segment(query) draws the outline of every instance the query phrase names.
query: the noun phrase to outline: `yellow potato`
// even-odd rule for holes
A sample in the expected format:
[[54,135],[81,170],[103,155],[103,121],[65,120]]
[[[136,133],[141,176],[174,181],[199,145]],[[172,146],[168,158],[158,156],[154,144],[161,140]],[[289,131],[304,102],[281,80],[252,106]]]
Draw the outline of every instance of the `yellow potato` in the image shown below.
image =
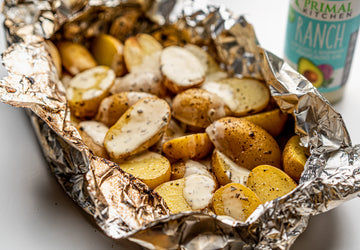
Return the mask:
[[263,203],[270,201],[276,198],[281,197],[287,194],[291,191],[296,188],[297,185],[295,181],[284,172],[279,169],[269,165],[260,165],[253,169],[248,176],[247,185],[252,191],[254,191],[261,201]]
[[127,110],[120,118],[109,130],[105,137],[104,144],[107,151],[112,160],[118,163],[129,157],[138,153],[144,151],[156,143],[162,136],[165,132],[170,119],[170,107],[164,100],[156,98],[143,98]]
[[171,166],[171,179],[174,180],[183,178],[193,174],[198,174],[207,175],[211,177],[213,177],[213,176],[207,167],[199,162],[188,159],[189,160],[174,162]]
[[94,57],[99,64],[107,66],[114,70],[116,76],[121,76],[126,73],[126,69],[123,57],[123,44],[116,38],[112,36],[105,34],[100,34],[99,36],[95,37],[92,43],[91,50]]
[[81,121],[77,126],[77,128],[84,143],[92,150],[95,155],[104,158],[108,159],[109,157],[105,149],[103,144],[105,136],[109,128],[105,125],[101,123],[94,121]]
[[62,64],[67,71],[73,75],[77,74],[88,69],[98,66],[95,60],[89,51],[84,46],[77,43],[66,41],[61,41],[57,46],[59,50],[61,56]]
[[242,167],[238,165],[221,152],[217,150],[214,150],[212,156],[212,169],[218,181],[221,185],[225,185],[229,183],[239,183],[245,185],[248,175],[251,172],[246,168]]
[[181,46],[188,42],[190,39],[190,37],[188,33],[188,30],[186,29],[179,30],[177,26],[172,24],[166,24],[162,26],[157,30],[152,33],[152,36],[165,47],[173,46],[176,45]]
[[270,94],[268,89],[263,82],[254,79],[246,78],[241,79],[237,78],[229,78],[220,80],[216,82],[208,82],[202,86],[202,88],[217,95],[223,99],[225,103],[230,109],[234,116],[242,116],[251,114],[259,112],[264,109],[267,105],[270,99]]
[[173,116],[180,121],[188,125],[204,128],[211,124],[214,121],[218,119],[227,115],[228,110],[223,101],[223,100],[216,95],[205,90],[193,88],[194,89],[189,89],[177,95],[173,100],[172,106],[173,112]]
[[307,160],[307,158],[308,150],[300,145],[300,139],[298,135],[294,135],[294,136],[290,138],[288,142],[287,142],[283,151],[283,167],[285,172],[296,181],[300,181],[299,180],[304,169],[305,164]]
[[115,78],[115,73],[109,68],[105,66],[97,66],[97,67],[87,70],[78,74],[71,79],[66,90],[67,97],[72,114],[76,117],[81,118],[90,118],[94,116],[97,112],[101,101],[108,95],[110,89],[114,82]]
[[103,123],[109,127],[115,124],[120,117],[125,113],[127,109],[133,105],[141,99],[148,97],[154,97],[153,95],[143,92],[120,92],[120,93],[112,95],[108,97],[104,98],[100,104],[95,120]]
[[272,110],[256,114],[247,116],[243,118],[255,124],[260,126],[264,129],[270,134],[274,137],[276,137],[282,132],[288,117],[288,115],[284,113],[279,109],[276,109]]
[[148,151],[135,156],[130,159],[125,161],[120,164],[120,168],[126,172],[129,173],[138,178],[150,187],[150,188],[155,189],[159,185],[165,182],[170,181],[171,171],[170,163],[167,158],[159,154],[152,152]]
[[210,139],[217,149],[228,157],[237,164],[250,170],[259,165],[266,164],[272,165],[280,168],[282,161],[280,148],[274,138],[267,132],[259,126],[240,118],[230,117],[226,117],[212,123],[206,130],[207,133]]
[[239,221],[245,222],[246,220],[261,203],[260,199],[256,195],[255,193],[245,186],[241,184],[237,183],[230,183],[220,188],[214,193],[213,200],[213,206],[214,210],[217,215],[223,215],[230,216]]
[[198,134],[192,134],[176,138],[166,142],[163,145],[163,153],[168,157],[175,159],[192,159],[197,160],[203,158],[211,152],[213,148],[213,145],[209,139],[208,135],[205,133],[200,133]]
[[62,76],[62,66],[61,57],[59,52],[57,48],[51,41],[52,40],[45,40],[46,46],[46,48],[50,54],[51,57],[56,68],[59,78]]
[[110,35],[114,36],[115,37],[121,41],[124,41],[128,36],[134,32],[136,25],[138,25],[138,18],[143,13],[136,9],[126,8],[127,9],[123,12],[122,12],[120,16],[115,18],[116,19],[112,20],[111,26],[109,31]]

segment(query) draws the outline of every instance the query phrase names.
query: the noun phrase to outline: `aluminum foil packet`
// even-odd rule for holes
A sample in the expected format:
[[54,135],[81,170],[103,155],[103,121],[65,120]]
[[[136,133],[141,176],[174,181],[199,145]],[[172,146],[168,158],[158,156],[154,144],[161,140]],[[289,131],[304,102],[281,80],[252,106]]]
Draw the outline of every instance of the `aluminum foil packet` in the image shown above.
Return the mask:
[[[253,27],[242,17],[232,14],[223,7],[210,5],[202,1],[147,0],[107,0],[27,1],[5,0],[2,11],[6,18],[5,23],[9,48],[2,56],[2,62],[8,71],[8,76],[0,81],[0,100],[7,104],[28,109],[35,130],[50,168],[66,192],[108,236],[117,239],[126,238],[146,248],[153,249],[233,249],[288,249],[299,235],[305,230],[310,216],[332,209],[341,203],[357,196],[360,189],[360,176],[359,145],[353,147],[342,118],[307,80],[288,66],[284,61],[258,45]],[[207,213],[193,212],[172,215],[161,197],[140,181],[123,171],[113,162],[94,156],[82,141],[78,132],[71,122],[63,85],[59,79],[54,65],[44,43],[44,39],[69,39],[87,44],[87,39],[102,32],[118,34],[123,39],[138,32],[175,27],[180,30],[179,39],[186,38],[188,42],[206,46],[230,74],[264,79],[281,110],[292,115],[295,120],[295,132],[300,135],[302,144],[310,147],[311,154],[307,162],[298,187],[287,195],[259,206],[245,223]],[[121,28],[127,32],[116,32]],[[134,14],[131,19],[129,13]]]

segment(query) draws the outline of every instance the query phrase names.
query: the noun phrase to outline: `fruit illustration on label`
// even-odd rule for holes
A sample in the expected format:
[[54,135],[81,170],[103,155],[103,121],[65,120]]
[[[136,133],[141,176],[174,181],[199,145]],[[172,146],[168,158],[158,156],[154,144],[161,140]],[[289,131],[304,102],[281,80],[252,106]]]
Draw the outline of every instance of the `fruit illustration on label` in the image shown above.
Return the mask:
[[298,72],[304,76],[317,88],[321,86],[323,84],[324,80],[324,75],[323,71],[307,58],[301,57],[298,62]]

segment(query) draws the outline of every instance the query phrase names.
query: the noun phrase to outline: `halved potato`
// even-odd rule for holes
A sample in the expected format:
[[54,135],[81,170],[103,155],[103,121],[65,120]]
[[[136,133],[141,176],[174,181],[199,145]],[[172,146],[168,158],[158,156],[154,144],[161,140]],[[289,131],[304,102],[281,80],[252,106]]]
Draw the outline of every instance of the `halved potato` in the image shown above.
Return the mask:
[[46,48],[50,54],[51,57],[53,61],[57,71],[59,78],[61,78],[62,74],[62,66],[61,57],[59,52],[57,48],[51,40],[45,40],[46,46]]
[[197,134],[192,134],[176,138],[168,141],[163,144],[163,153],[168,157],[175,159],[193,159],[197,160],[203,158],[211,152],[213,148],[213,145],[210,140],[206,133],[201,133]]
[[264,109],[267,105],[270,99],[270,95],[269,90],[264,83],[255,79],[245,78],[241,79],[237,78],[229,78],[220,80],[216,82],[208,82],[202,86],[202,88],[221,97],[232,112],[233,116],[242,116],[251,114],[259,112]]
[[147,149],[158,141],[165,132],[170,119],[170,107],[164,100],[156,98],[144,98],[137,102],[124,113],[116,123],[116,124],[111,127],[105,137],[104,145],[112,160],[118,163],[130,156],[134,155]]
[[174,162],[171,166],[171,179],[174,180],[183,178],[193,174],[198,174],[207,175],[211,177],[213,177],[213,176],[207,167],[199,162],[188,159],[189,160]]
[[125,161],[120,164],[120,168],[126,172],[131,174],[141,180],[151,188],[154,189],[159,185],[165,182],[170,181],[171,172],[171,168],[170,163],[167,158],[159,154],[152,152],[147,151],[147,152],[142,153],[131,158]]
[[80,44],[67,41],[63,41],[56,45],[58,46],[59,52],[61,56],[62,64],[67,71],[73,75],[75,75],[83,71],[96,67],[97,63],[89,51],[84,46]]
[[113,84],[115,79],[115,75],[114,71],[109,68],[105,66],[97,66],[97,67],[87,70],[78,74],[71,79],[66,90],[67,97],[72,114],[76,117],[81,118],[90,118],[94,116],[98,110],[100,103],[108,94],[110,89]]
[[192,53],[185,49],[181,47],[175,46],[171,46],[164,49],[161,54],[160,61],[160,68],[164,78],[163,84],[173,93],[178,93],[187,89],[198,86],[205,80],[205,70],[203,66],[199,60]]
[[269,165],[260,165],[253,169],[248,176],[247,185],[252,191],[254,191],[261,201],[263,203],[270,201],[276,198],[281,197],[287,194],[291,191],[296,188],[297,185],[295,181],[284,172],[279,169]]
[[94,38],[92,43],[91,50],[94,57],[99,64],[107,66],[114,70],[116,76],[121,76],[126,73],[126,69],[123,57],[123,44],[116,38],[110,35],[105,34],[101,34]]
[[154,95],[148,93],[142,92],[122,92],[109,96],[102,100],[99,107],[95,120],[103,123],[109,127],[115,124],[120,117],[125,113],[127,109],[133,105],[141,99],[148,97],[154,97]]
[[261,203],[260,199],[259,199],[255,193],[245,186],[241,184],[237,183],[230,183],[220,188],[214,193],[213,200],[213,206],[214,210],[217,215],[223,215],[230,216],[239,221],[245,222],[246,220]]
[[218,181],[221,185],[225,185],[229,183],[239,183],[245,185],[246,185],[246,181],[250,172],[247,168],[242,167],[238,165],[225,155],[219,151],[218,150],[214,150],[212,156],[212,169]]
[[277,143],[271,135],[259,126],[252,123],[244,119],[232,117],[226,117],[218,120],[211,124],[206,130],[207,133],[210,139],[217,149],[228,157],[237,164],[250,170],[259,165],[266,164],[272,165],[280,168],[282,163],[281,152]]
[[77,128],[84,143],[92,150],[94,154],[100,157],[109,159],[109,157],[104,147],[104,140],[105,136],[109,129],[107,126],[102,123],[95,121],[81,121],[77,126]]
[[189,89],[177,95],[173,100],[172,106],[173,112],[173,116],[180,121],[188,125],[204,128],[210,125],[214,121],[227,115],[229,111],[221,98],[214,94],[202,89],[192,88],[194,89]]
[[283,152],[283,167],[285,172],[296,181],[299,181],[302,173],[304,169],[305,164],[307,160],[308,149],[300,145],[300,137],[297,135],[293,135],[286,144],[284,149]]
[[264,129],[270,134],[274,137],[276,137],[282,132],[288,117],[288,115],[284,113],[279,109],[275,109],[273,110],[272,110],[256,114],[243,117],[243,119],[245,119],[255,124],[260,126]]

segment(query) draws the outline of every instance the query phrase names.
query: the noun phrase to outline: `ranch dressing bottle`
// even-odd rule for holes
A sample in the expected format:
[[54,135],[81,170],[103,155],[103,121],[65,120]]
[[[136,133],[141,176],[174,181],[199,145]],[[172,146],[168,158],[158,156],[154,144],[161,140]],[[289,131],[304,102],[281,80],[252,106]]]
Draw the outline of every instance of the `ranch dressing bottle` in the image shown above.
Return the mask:
[[330,0],[291,0],[289,9],[285,49],[285,59],[292,67],[296,69],[310,81],[329,101],[333,103],[341,99],[344,90],[344,86],[348,78],[357,38],[360,20],[360,0],[340,0],[336,1]]

